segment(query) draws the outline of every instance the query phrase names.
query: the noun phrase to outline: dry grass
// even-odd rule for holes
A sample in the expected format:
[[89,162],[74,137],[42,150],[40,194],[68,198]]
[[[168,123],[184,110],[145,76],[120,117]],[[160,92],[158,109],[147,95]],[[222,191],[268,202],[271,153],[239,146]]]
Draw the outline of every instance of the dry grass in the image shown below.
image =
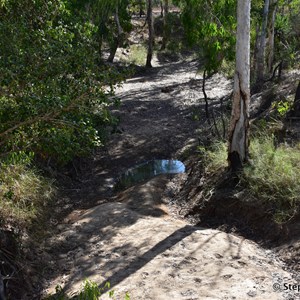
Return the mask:
[[251,164],[244,169],[243,176],[243,182],[251,194],[255,197],[264,201],[267,201],[273,204],[276,210],[274,216],[276,221],[280,223],[286,221],[292,217],[297,213],[300,200],[300,150],[299,145],[295,147],[291,147],[286,145],[274,146],[274,138],[271,136],[261,138],[257,138],[252,141],[251,150],[252,155]]
[[135,44],[130,46],[130,53],[127,59],[122,58],[123,61],[129,63],[136,64],[134,65],[144,66],[146,63],[147,52],[147,48],[143,45],[139,44]]
[[[293,147],[284,144],[277,147],[274,144],[274,136],[265,134],[251,140],[250,148],[251,162],[245,166],[240,177],[241,181],[240,184],[242,188],[246,190],[248,196],[269,203],[274,211],[274,219],[279,223],[285,222],[292,218],[299,210],[300,198],[300,145]],[[211,174],[220,174],[220,171],[225,169],[227,165],[227,147],[226,143],[216,143],[211,149],[206,151],[205,156],[205,163],[207,172]]]
[[3,224],[12,223],[21,226],[28,224],[34,219],[38,218],[42,210],[53,196],[55,192],[55,189],[52,182],[46,179],[37,172],[37,171],[22,164],[16,164],[14,165],[1,165],[0,176],[0,222]]

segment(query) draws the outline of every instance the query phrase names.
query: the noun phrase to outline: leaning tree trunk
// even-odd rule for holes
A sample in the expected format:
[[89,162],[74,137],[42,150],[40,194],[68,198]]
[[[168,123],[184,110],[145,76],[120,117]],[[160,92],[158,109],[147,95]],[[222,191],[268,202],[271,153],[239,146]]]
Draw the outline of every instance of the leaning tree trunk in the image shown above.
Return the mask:
[[264,5],[263,16],[262,23],[262,27],[260,37],[259,46],[257,55],[256,76],[256,86],[258,90],[261,88],[264,80],[265,60],[265,54],[266,36],[266,32],[268,20],[269,4],[270,0],[265,0]]
[[167,42],[169,33],[167,19],[168,19],[169,7],[169,0],[164,0],[164,7],[163,24],[163,36],[161,50],[164,50],[166,47]]
[[148,0],[147,15],[148,29],[149,33],[148,44],[148,50],[147,54],[146,67],[152,67],[151,61],[152,61],[153,52],[154,36],[153,16],[152,7],[152,0]]
[[114,15],[114,19],[117,27],[117,35],[114,39],[113,44],[111,48],[109,57],[108,58],[108,62],[113,62],[116,52],[118,48],[122,43],[123,41],[123,35],[124,33],[122,28],[120,24],[118,8],[118,6],[117,5],[116,10]]
[[236,54],[236,68],[234,81],[233,102],[229,132],[228,160],[230,169],[235,173],[241,169],[243,165],[243,163],[247,161],[249,144],[248,140],[249,122],[250,83],[250,6],[251,0],[239,0],[237,10],[237,31]]

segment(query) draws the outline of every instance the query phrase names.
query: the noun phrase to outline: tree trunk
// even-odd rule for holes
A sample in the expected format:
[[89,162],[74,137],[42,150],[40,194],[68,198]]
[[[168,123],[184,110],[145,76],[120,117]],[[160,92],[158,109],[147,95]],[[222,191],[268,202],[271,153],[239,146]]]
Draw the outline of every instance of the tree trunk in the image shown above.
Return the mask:
[[103,22],[102,23],[102,19],[98,27],[98,32],[99,36],[98,37],[98,46],[99,60],[101,63],[102,59],[102,54],[103,38],[105,30],[105,26]]
[[234,83],[233,102],[229,133],[228,160],[230,169],[235,173],[241,169],[244,162],[246,162],[248,158],[248,151],[249,143],[248,139],[249,123],[250,82],[250,6],[251,0],[238,0],[237,15],[237,31],[236,54],[236,67]]
[[142,15],[144,15],[143,4],[143,0],[139,0],[139,15],[141,19]]
[[116,52],[118,48],[118,42],[117,38],[115,38],[113,43],[110,49],[110,53],[108,58],[107,61],[111,63],[113,62]]
[[2,274],[1,273],[0,271],[0,299],[2,300],[6,300],[5,291],[5,287]]
[[257,56],[259,47],[260,35],[260,28],[258,24],[256,26],[255,33],[256,31],[255,38],[255,42],[253,54],[252,64],[252,68],[253,72],[251,74],[251,81],[255,80],[256,72],[255,74],[257,63]]
[[266,32],[268,20],[269,4],[270,0],[265,0],[264,5],[263,16],[262,23],[262,27],[260,37],[259,46],[257,55],[256,76],[256,83],[257,89],[261,89],[264,80],[265,60],[265,56],[266,36]]
[[295,117],[300,117],[300,81],[299,83],[296,91],[293,107],[292,116]]
[[267,59],[267,69],[269,73],[271,73],[273,68],[274,58],[274,41],[275,27],[275,23],[277,8],[277,4],[278,4],[277,0],[271,0],[270,7],[268,27],[268,40],[267,55],[266,53]]
[[211,125],[209,112],[209,108],[208,99],[205,88],[206,78],[206,68],[203,73],[203,74],[202,91],[204,96],[205,104],[205,114],[209,125]]
[[160,2],[161,14],[161,18],[165,17],[164,16],[164,8],[163,1],[161,0]]
[[120,24],[119,17],[118,7],[117,5],[116,10],[114,15],[114,19],[117,26],[117,35],[114,39],[114,41],[110,51],[110,54],[108,58],[108,62],[113,62],[116,52],[118,48],[122,43],[123,37],[123,33],[124,33],[122,28]]
[[147,15],[148,29],[149,33],[148,44],[148,50],[147,54],[146,67],[152,67],[151,61],[152,61],[153,52],[154,36],[153,16],[152,9],[152,0],[148,0]]
[[161,50],[163,50],[167,47],[166,46],[168,39],[169,32],[168,31],[168,25],[167,21],[169,10],[169,0],[164,0],[164,8],[163,25],[163,36]]
[[102,59],[102,50],[103,38],[101,33],[99,36],[98,47],[99,60],[101,63]]

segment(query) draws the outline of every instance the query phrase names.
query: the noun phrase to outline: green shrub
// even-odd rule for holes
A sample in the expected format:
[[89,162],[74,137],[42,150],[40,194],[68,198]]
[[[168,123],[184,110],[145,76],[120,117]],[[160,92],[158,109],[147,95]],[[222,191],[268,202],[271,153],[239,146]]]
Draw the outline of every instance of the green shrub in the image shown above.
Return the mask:
[[272,105],[272,106],[276,111],[279,117],[285,117],[286,115],[290,110],[292,106],[292,102],[291,101],[281,100],[282,101],[274,102]]
[[298,147],[290,147],[286,145],[280,145],[277,149],[274,145],[274,137],[266,137],[257,138],[252,141],[250,149],[251,156],[251,164],[245,167],[242,176],[242,181],[252,196],[262,200],[274,204],[275,212],[274,218],[279,222],[285,221],[295,213],[300,200],[300,152]]
[[78,299],[79,300],[98,300],[102,293],[101,294],[101,290],[98,286],[97,283],[86,280],[83,289],[83,291],[79,294]]
[[[273,208],[275,221],[281,223],[287,221],[297,212],[300,201],[300,148],[298,144],[295,148],[282,144],[275,148],[274,141],[274,137],[263,134],[258,137],[254,137],[251,141],[250,146],[250,162],[244,168],[240,176],[241,181],[240,186],[247,190],[248,197],[252,197],[268,203]],[[207,173],[219,173],[227,167],[227,147],[226,143],[215,143],[210,150],[202,151],[204,158]]]
[[6,2],[5,9],[0,10],[1,21],[0,26],[1,51],[0,70],[0,153],[2,157],[9,153],[21,151],[31,151],[36,153],[40,158],[54,161],[60,164],[67,163],[75,157],[88,154],[94,147],[102,143],[106,127],[112,125],[114,119],[110,114],[110,106],[114,104],[112,97],[114,90],[114,84],[118,83],[124,79],[124,73],[116,68],[99,63],[98,26],[77,11],[73,11],[72,5],[67,5],[64,0],[50,1],[33,0],[27,1],[10,0]]
[[[100,288],[97,283],[91,281],[87,279],[86,279],[83,286],[82,291],[76,296],[71,299],[84,300],[96,300],[101,299],[101,296],[107,293],[110,299],[115,299],[114,294],[114,290],[106,291],[110,289],[110,283],[108,282],[103,286],[105,287]],[[56,286],[56,291],[55,295],[51,295],[45,299],[49,300],[70,300],[70,299],[65,293],[60,285]],[[124,296],[124,300],[130,300],[130,296],[128,292],[126,292]]]
[[206,171],[210,173],[216,173],[221,170],[227,167],[227,144],[224,142],[217,142],[212,145],[211,149],[205,150],[202,146],[201,151],[205,156],[204,156]]

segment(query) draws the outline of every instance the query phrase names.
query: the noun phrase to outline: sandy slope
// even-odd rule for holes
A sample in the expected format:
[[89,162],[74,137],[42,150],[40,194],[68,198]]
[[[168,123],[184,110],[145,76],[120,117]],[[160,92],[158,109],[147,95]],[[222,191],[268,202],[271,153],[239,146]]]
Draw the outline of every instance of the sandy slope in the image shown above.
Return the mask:
[[[152,192],[153,188],[158,187],[157,178],[147,183],[131,189],[122,195],[123,201],[100,205],[84,212],[79,212],[72,220],[72,224],[67,224],[62,227],[62,231],[51,243],[52,247],[62,250],[58,258],[58,266],[64,269],[64,273],[54,279],[49,287],[49,291],[54,291],[54,287],[60,283],[71,294],[75,293],[81,288],[83,279],[88,278],[100,284],[109,281],[116,292],[117,299],[122,299],[127,290],[132,300],[151,299],[155,300],[180,299],[282,299],[288,293],[278,293],[273,290],[273,283],[279,283],[279,278],[288,283],[294,283],[289,274],[282,269],[282,265],[271,251],[263,250],[254,243],[239,237],[216,230],[202,228],[189,225],[182,221],[173,219],[166,214],[166,206],[157,202],[157,194]],[[152,205],[161,212],[155,216],[148,216],[130,209],[135,201],[143,201],[148,194],[147,205]],[[140,199],[136,198],[139,193]],[[126,195],[127,201],[123,200]]]
[[[58,234],[46,242],[41,255],[50,264],[44,278],[47,283],[47,292],[53,292],[57,284],[62,285],[70,295],[75,294],[81,287],[84,279],[88,278],[100,284],[109,281],[116,291],[117,299],[121,299],[128,290],[132,300],[229,299],[290,299],[287,292],[274,292],[273,283],[294,283],[274,254],[261,248],[251,241],[219,231],[191,226],[185,222],[171,217],[167,203],[163,203],[163,194],[168,178],[160,175],[146,183],[135,186],[109,199],[105,203],[87,210],[75,211],[58,227]],[[108,145],[104,158],[95,158],[91,187],[98,186],[94,190],[101,203],[101,189],[109,189],[116,174],[133,165],[152,158],[174,158],[189,140],[196,138],[195,132],[203,120],[196,122],[191,117],[195,110],[201,108],[201,78],[196,73],[197,66],[194,61],[173,63],[163,67],[159,66],[144,76],[130,79],[117,91],[124,104],[115,112],[121,119],[122,134],[116,135]],[[220,97],[230,92],[231,83],[220,76],[215,76],[207,82],[207,93],[210,98]]]

